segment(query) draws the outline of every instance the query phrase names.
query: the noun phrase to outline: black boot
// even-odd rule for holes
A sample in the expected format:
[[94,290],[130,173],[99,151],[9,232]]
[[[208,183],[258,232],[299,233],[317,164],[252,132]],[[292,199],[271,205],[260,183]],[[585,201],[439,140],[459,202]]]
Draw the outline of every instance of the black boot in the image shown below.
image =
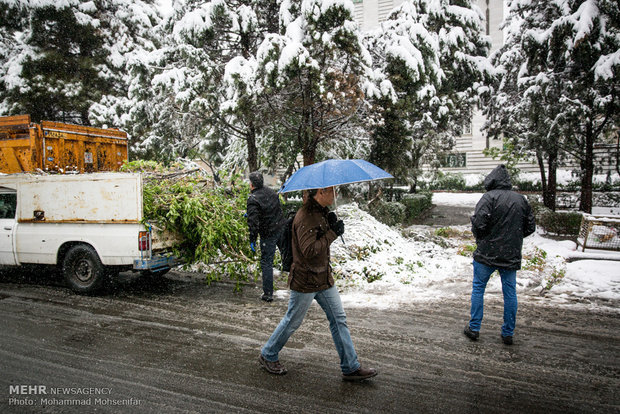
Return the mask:
[[464,333],[467,337],[473,341],[477,341],[479,337],[479,332],[477,331],[472,331],[469,325],[467,325],[464,330]]

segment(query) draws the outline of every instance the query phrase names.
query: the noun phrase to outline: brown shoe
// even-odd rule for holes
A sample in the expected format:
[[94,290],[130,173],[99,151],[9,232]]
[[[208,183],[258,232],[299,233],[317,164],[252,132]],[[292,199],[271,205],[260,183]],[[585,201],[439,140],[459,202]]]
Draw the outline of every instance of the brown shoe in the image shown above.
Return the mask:
[[372,368],[364,368],[360,366],[359,369],[351,373],[342,375],[344,381],[360,381],[376,376],[378,373],[376,369]]
[[278,361],[273,362],[265,360],[262,354],[259,357],[259,362],[260,366],[268,372],[272,374],[279,375],[283,375],[287,373],[286,368]]

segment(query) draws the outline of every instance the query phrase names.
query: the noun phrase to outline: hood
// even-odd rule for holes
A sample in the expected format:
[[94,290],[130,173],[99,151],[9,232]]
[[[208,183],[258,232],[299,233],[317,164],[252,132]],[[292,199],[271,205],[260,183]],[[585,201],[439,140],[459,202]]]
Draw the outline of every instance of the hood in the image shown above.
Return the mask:
[[498,166],[488,174],[484,180],[484,185],[486,190],[488,191],[496,189],[504,189],[511,190],[512,186],[511,180],[506,167],[504,164]]

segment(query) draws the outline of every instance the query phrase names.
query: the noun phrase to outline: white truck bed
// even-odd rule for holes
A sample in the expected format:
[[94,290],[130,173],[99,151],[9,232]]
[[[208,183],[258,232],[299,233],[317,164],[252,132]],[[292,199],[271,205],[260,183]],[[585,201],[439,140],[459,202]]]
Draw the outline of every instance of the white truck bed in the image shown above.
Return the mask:
[[[142,175],[134,173],[95,173],[70,175],[45,175],[17,174],[0,176],[0,250],[0,265],[46,264],[62,266],[66,274],[66,268],[72,266],[86,274],[82,279],[87,279],[86,268],[78,269],[78,264],[87,262],[77,260],[63,262],[72,249],[83,256],[90,256],[91,264],[112,273],[122,268],[144,271],[154,270],[167,271],[171,262],[167,256],[155,256],[152,252],[171,246],[176,240],[168,238],[158,238],[159,233],[143,225]],[[139,246],[139,235],[148,239],[147,248]],[[8,203],[12,204],[15,213],[3,206]],[[79,245],[85,247],[81,250],[72,248]]]

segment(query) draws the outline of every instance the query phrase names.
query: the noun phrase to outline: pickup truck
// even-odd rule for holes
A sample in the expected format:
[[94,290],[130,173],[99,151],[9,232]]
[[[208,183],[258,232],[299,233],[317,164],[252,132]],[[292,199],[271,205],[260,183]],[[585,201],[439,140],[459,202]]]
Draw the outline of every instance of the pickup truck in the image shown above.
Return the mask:
[[38,175],[21,173],[0,176],[0,266],[19,266],[29,264],[57,266],[72,289],[80,293],[92,293],[99,289],[106,278],[127,270],[139,271],[146,274],[157,275],[167,272],[174,264],[174,257],[167,253],[176,240],[143,221],[142,175],[135,173],[110,173]]

